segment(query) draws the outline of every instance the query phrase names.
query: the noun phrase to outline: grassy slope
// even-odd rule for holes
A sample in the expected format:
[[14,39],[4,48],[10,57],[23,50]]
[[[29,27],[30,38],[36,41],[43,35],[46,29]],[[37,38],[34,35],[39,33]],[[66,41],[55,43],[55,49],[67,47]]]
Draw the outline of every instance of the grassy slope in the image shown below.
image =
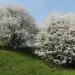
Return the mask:
[[40,60],[36,58],[31,56],[32,55],[20,53],[18,52],[19,53],[15,52],[2,50],[0,50],[0,75],[75,75],[75,70],[67,69],[69,70],[65,69],[56,67],[51,67],[53,66],[49,67],[46,65]]

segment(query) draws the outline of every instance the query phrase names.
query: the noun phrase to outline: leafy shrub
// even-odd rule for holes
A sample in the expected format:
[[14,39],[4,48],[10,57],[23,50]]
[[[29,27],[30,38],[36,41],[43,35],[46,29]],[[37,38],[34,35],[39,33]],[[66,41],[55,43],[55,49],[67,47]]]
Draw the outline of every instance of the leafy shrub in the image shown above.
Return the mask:
[[41,28],[40,33],[39,31],[35,38],[35,42],[34,44],[36,48],[35,53],[36,54],[41,57],[48,60],[49,62],[50,60],[55,61],[53,62],[60,65],[69,64],[75,63],[75,15],[73,14],[50,14],[47,19],[41,26]]

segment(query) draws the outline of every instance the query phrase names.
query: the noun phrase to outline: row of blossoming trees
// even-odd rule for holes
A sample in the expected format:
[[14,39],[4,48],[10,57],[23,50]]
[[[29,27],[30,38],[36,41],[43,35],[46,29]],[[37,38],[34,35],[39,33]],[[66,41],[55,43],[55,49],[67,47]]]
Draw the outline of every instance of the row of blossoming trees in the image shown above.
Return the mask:
[[61,65],[64,64],[70,64],[75,63],[75,14],[67,14],[61,13],[57,14],[59,13],[50,14],[46,20],[38,27],[37,26],[33,18],[24,8],[20,7],[16,6],[18,7],[7,6],[5,7],[0,8],[0,45],[7,46],[11,47],[12,48],[16,49],[23,46],[30,46],[35,48],[35,49],[34,53],[40,57],[44,59],[47,59],[49,61],[53,61],[53,62]]

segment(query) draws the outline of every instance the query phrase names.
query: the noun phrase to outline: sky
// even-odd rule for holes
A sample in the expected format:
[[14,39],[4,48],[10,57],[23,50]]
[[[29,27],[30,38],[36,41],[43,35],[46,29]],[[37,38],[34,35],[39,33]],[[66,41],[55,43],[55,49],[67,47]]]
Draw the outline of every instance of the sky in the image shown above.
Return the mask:
[[71,13],[75,13],[75,0],[0,0],[0,5],[9,4],[17,5],[21,5],[26,8],[31,15],[35,18],[36,22],[40,23],[41,22],[48,16],[49,12],[62,12]]

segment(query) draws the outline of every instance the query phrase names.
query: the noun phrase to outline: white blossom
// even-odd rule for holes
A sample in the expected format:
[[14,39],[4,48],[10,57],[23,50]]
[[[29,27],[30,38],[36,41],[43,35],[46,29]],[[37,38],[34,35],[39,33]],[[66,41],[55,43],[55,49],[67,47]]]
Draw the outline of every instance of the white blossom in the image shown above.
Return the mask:
[[26,45],[28,41],[27,41],[29,37],[30,39],[31,43],[33,38],[34,39],[33,35],[34,36],[35,35],[37,28],[36,27],[36,23],[35,23],[33,18],[24,8],[16,6],[17,7],[13,6],[15,7],[9,6],[4,6],[6,7],[2,7],[0,10],[0,41],[2,41],[7,45],[9,45],[13,47],[16,46],[14,47],[20,46],[25,43]]
[[[75,62],[75,14],[69,14],[61,13],[59,14],[50,14],[47,19],[43,22],[40,29],[41,29],[39,33],[36,35],[35,44],[37,45],[36,48],[37,51],[39,51],[37,54],[38,56],[40,51],[42,53],[41,51],[43,51],[47,57],[45,57],[49,60],[50,59],[54,61],[54,62],[63,65],[61,64],[73,63],[74,60]],[[39,45],[37,44],[36,43],[39,43]],[[42,55],[43,57],[45,56],[43,55]]]

